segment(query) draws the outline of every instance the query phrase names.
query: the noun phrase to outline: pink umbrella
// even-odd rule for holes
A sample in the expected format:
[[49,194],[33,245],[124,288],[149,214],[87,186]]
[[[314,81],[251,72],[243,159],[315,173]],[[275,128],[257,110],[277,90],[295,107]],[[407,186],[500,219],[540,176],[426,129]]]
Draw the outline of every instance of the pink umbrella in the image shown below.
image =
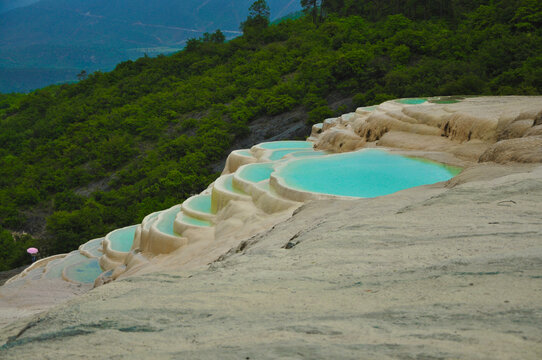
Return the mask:
[[27,249],[27,253],[34,255],[38,253],[38,249],[36,248],[32,247]]

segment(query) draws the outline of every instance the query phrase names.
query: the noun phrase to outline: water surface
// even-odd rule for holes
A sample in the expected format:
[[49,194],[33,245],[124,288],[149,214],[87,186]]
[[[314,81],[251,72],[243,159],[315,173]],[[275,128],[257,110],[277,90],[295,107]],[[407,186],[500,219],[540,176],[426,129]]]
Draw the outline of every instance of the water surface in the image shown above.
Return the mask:
[[269,150],[278,149],[294,149],[307,148],[311,148],[313,147],[313,143],[305,141],[276,141],[272,142],[267,142],[259,144],[258,146],[264,149],[271,149]]
[[459,169],[423,159],[417,159],[389,153],[382,150],[367,149],[359,151],[322,157],[294,160],[287,163],[276,172],[277,176],[283,179],[287,186],[296,189],[318,193],[367,198],[390,194],[408,188],[448,180],[457,174]]
[[238,170],[238,176],[243,179],[252,182],[257,182],[268,179],[273,171],[274,171],[274,167],[272,163],[256,163],[254,164],[245,165],[242,169]]
[[123,228],[112,231],[109,235],[110,245],[110,249],[121,252],[129,252],[132,246],[136,230],[138,225],[134,225],[127,227]]

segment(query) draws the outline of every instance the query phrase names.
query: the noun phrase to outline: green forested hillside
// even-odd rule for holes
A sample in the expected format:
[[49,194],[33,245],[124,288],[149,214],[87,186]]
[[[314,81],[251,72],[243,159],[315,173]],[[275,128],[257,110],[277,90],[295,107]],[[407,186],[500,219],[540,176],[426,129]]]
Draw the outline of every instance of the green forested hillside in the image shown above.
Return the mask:
[[[425,8],[426,1],[411,1],[409,6],[394,6],[399,2],[381,1],[382,7],[355,7],[363,2],[345,0],[325,2],[322,12],[306,1],[307,17],[269,26],[264,13],[255,13],[242,25],[245,35],[226,43],[219,32],[189,42],[186,50],[167,57],[147,58],[121,63],[110,73],[95,73],[77,84],[48,87],[23,96],[0,95],[0,226],[11,231],[28,231],[38,238],[32,242],[48,254],[68,251],[91,238],[101,236],[115,228],[139,222],[147,213],[170,206],[203,189],[217,176],[209,165],[224,158],[235,140],[247,136],[249,122],[263,115],[273,115],[301,107],[308,112],[309,121],[317,122],[333,114],[327,103],[331,97],[353,97],[356,105],[369,105],[392,98],[460,94],[540,94],[542,90],[542,13],[540,2],[528,0],[479,1],[475,2],[442,1],[442,8]],[[16,267],[25,258],[17,255],[30,240],[23,236],[17,243],[8,239],[10,233],[2,232],[0,247],[0,268]]]

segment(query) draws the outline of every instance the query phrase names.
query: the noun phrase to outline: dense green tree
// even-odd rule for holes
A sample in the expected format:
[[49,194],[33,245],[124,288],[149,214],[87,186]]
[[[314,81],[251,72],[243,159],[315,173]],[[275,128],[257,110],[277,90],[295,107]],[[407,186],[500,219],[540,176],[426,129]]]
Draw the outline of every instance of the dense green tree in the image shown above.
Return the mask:
[[246,20],[241,23],[241,29],[246,37],[251,40],[259,39],[261,34],[268,26],[270,22],[270,8],[265,0],[256,0],[249,8],[249,13]]

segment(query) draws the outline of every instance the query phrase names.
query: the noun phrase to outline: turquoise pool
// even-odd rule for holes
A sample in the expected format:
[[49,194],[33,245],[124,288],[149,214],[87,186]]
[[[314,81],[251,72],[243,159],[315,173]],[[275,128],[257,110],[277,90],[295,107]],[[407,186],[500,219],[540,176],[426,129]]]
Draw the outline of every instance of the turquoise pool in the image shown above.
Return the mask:
[[187,204],[182,204],[192,210],[201,212],[206,213],[212,213],[211,208],[211,195],[199,195],[190,199]]
[[402,104],[413,105],[425,103],[428,100],[425,98],[410,98],[408,99],[403,99],[395,100],[398,102]]
[[161,214],[161,218],[158,222],[156,226],[159,231],[165,234],[177,236],[179,236],[173,232],[173,224],[176,217],[180,209],[180,206],[177,206],[173,208],[165,211]]
[[244,166],[239,172],[238,175],[241,178],[251,182],[257,182],[268,179],[274,170],[273,164],[269,163],[255,163],[257,164],[252,164]]
[[123,252],[129,252],[132,246],[136,229],[138,225],[135,225],[120,229],[118,229],[113,231],[109,234],[110,246],[111,249],[116,251]]
[[316,151],[310,150],[312,151],[298,151],[291,154],[291,156],[295,158],[302,157],[313,156],[317,156],[328,155],[329,153],[325,151]]
[[246,193],[238,189],[233,186],[233,173],[232,175],[228,175],[223,183],[225,188],[229,191],[234,193],[241,194],[246,194]]
[[242,150],[238,150],[237,153],[243,156],[250,157],[252,157],[252,153],[248,150],[244,149]]
[[287,155],[291,153],[299,152],[299,149],[284,149],[280,150],[277,150],[273,151],[269,157],[269,160],[274,161],[282,159],[285,155]]
[[373,149],[367,149],[356,152],[332,155],[325,157],[311,158],[296,160],[287,163],[274,174],[278,177],[282,178],[285,184],[292,188],[305,191],[343,196],[367,198],[390,194],[408,188],[448,180],[457,174],[461,170],[430,161],[392,154],[385,151]]
[[95,257],[99,257],[103,255],[103,252],[101,251],[103,238],[99,238],[87,242],[87,243],[83,244],[81,249],[88,252],[91,255]]
[[311,148],[313,147],[313,143],[305,141],[276,141],[272,142],[267,142],[259,144],[258,146],[264,149],[272,150],[277,149],[302,149]]
[[62,272],[64,269],[66,267],[89,259],[76,250],[70,253],[63,258],[55,260],[47,264],[46,271],[43,277],[50,279],[58,279],[62,278]]
[[203,227],[207,227],[212,226],[211,222],[194,218],[189,216],[185,214],[182,214],[179,219],[181,221],[186,224],[188,224]]
[[80,262],[66,267],[64,271],[64,275],[69,279],[76,282],[85,283],[93,283],[95,280],[103,271],[101,268],[97,259],[87,259]]

